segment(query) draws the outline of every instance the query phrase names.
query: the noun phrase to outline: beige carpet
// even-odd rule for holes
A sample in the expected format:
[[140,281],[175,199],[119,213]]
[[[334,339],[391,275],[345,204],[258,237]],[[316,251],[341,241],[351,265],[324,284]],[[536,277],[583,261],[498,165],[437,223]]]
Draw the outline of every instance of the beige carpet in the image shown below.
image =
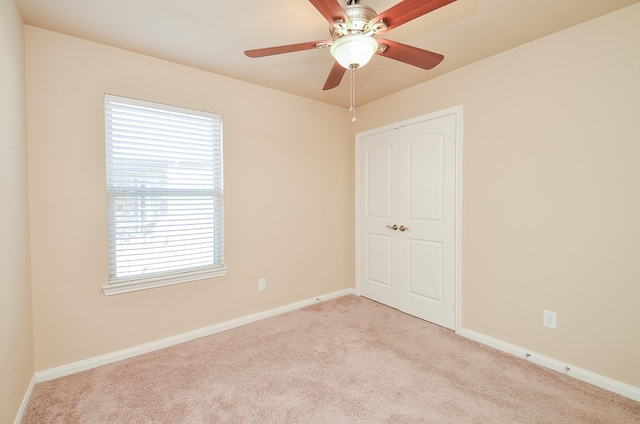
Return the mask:
[[23,423],[617,423],[640,423],[640,403],[636,402],[463,338],[450,331],[357,296],[346,296],[215,335],[37,385]]

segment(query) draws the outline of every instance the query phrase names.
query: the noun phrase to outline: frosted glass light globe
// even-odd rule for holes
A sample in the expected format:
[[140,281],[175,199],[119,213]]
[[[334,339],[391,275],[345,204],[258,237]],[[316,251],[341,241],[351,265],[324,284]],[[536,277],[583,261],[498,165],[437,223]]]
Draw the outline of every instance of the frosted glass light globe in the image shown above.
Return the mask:
[[358,34],[344,36],[334,41],[330,48],[330,53],[342,67],[348,69],[359,68],[367,64],[378,49],[378,43],[372,36]]

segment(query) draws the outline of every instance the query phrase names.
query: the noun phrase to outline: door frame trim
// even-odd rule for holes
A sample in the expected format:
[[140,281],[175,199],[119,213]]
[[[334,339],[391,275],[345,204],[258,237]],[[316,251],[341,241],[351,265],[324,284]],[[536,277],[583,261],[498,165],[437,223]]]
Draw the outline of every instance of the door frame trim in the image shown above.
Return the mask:
[[462,209],[463,155],[463,104],[445,109],[358,133],[355,136],[355,209],[356,283],[356,295],[361,295],[360,259],[361,260],[359,239],[360,225],[360,207],[359,203],[360,183],[359,179],[360,171],[360,159],[361,139],[368,136],[429,120],[440,118],[445,116],[454,115],[456,119],[455,162],[455,208],[454,285],[454,314],[455,320],[454,331],[459,334],[462,330]]

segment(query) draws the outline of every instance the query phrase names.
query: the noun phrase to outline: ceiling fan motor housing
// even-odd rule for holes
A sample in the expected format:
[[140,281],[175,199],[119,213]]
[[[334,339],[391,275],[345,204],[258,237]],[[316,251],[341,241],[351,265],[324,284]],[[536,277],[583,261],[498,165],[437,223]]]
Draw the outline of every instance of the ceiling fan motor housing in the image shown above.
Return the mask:
[[365,34],[372,30],[369,26],[370,21],[378,15],[375,10],[368,6],[358,4],[355,2],[345,7],[344,11],[351,21],[350,23],[340,22],[334,22],[334,26],[330,26],[330,33],[333,39],[335,40],[346,35],[359,34]]

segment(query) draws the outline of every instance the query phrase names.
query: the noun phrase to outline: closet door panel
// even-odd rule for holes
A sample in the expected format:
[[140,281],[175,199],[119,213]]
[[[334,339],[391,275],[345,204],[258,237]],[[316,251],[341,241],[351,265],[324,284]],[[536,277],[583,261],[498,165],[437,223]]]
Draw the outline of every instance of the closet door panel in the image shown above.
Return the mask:
[[393,307],[397,307],[399,292],[397,274],[397,238],[393,236],[397,231],[391,230],[397,216],[397,130],[370,136],[362,140],[360,151],[360,173],[359,178],[361,191],[364,195],[359,196],[360,224],[361,231],[359,235],[360,255],[360,283],[362,295]]
[[455,157],[455,116],[446,116],[400,128],[399,139],[399,175],[398,200],[399,220],[407,229],[399,234],[399,253],[400,263],[398,271],[401,287],[399,302],[400,310],[449,328],[455,326],[454,303],[454,246]]
[[408,210],[408,218],[414,221],[418,220],[423,221],[442,222],[444,195],[443,172],[444,139],[440,134],[424,134],[424,138],[417,138],[408,143],[406,152],[408,165],[406,175]]
[[428,241],[408,238],[407,242],[408,258],[407,266],[409,274],[407,292],[407,296],[417,297],[419,301],[426,301],[435,302],[441,305],[444,291],[443,284],[443,271],[442,266],[443,260],[443,244],[438,242]]

